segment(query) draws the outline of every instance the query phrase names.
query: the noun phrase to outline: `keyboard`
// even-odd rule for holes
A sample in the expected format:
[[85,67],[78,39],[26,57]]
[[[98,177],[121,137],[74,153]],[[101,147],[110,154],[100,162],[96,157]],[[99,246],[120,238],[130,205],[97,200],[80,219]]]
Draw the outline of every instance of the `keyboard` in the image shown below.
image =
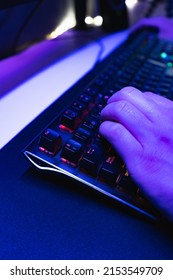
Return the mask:
[[144,216],[156,220],[160,220],[160,214],[149,202],[134,182],[126,168],[125,164],[118,154],[112,147],[99,133],[100,117],[100,113],[106,104],[111,95],[123,87],[128,86],[133,86],[142,91],[150,91],[173,100],[173,60],[172,56],[173,50],[173,43],[170,41],[158,39],[158,29],[150,27],[147,28],[142,28],[130,35],[128,39],[101,62],[53,104],[54,109],[54,113],[51,121],[45,122],[43,129],[24,150],[24,154],[31,164],[40,169],[46,172],[55,172],[61,176],[68,176],[75,182],[76,180],[82,185],[92,189],[112,199],[118,204],[123,205],[128,209],[134,210]]

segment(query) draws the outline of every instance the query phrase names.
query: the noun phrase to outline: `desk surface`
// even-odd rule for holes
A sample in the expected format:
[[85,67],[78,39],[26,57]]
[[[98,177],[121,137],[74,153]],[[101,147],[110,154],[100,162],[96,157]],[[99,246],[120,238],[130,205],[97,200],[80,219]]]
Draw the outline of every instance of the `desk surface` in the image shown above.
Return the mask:
[[[69,62],[67,68],[62,67],[62,61],[59,61],[10,92],[1,99],[1,110],[6,103],[6,113],[9,117],[8,130],[26,114],[28,116],[19,128],[19,125],[13,134],[14,138],[0,151],[0,159],[1,184],[0,191],[0,213],[1,217],[0,234],[0,259],[173,259],[173,230],[168,226],[161,225],[142,219],[136,215],[121,208],[108,199],[92,191],[83,188],[80,184],[72,182],[68,179],[63,179],[56,175],[46,175],[35,170],[31,167],[22,154],[23,149],[42,127],[47,117],[51,119],[51,113],[54,109],[54,104],[41,114],[40,113],[57,98],[57,92],[54,96],[54,87],[48,87],[54,83],[54,78],[47,73],[57,73],[58,65],[66,72],[71,58],[74,64],[74,55],[64,59]],[[67,87],[90,69],[95,60],[95,56],[98,52],[98,46],[92,44],[88,56],[83,47],[77,55],[79,59],[79,66],[81,66],[81,53],[83,53],[86,61],[92,60],[91,65],[80,73],[68,72],[70,82]],[[45,100],[40,107],[35,108],[32,94],[36,98]],[[21,111],[20,107],[28,102],[28,112]],[[13,106],[20,111],[20,115],[14,116]],[[3,114],[1,118],[1,131],[5,127]],[[13,96],[18,96],[18,104],[13,104]],[[65,86],[61,86],[58,95],[62,94]],[[114,41],[115,37],[110,36],[108,42]],[[8,142],[10,135],[3,141]],[[53,93],[45,96],[48,91]],[[33,112],[28,117],[29,110]],[[49,85],[44,92],[45,85]],[[40,79],[44,80],[43,86]]]

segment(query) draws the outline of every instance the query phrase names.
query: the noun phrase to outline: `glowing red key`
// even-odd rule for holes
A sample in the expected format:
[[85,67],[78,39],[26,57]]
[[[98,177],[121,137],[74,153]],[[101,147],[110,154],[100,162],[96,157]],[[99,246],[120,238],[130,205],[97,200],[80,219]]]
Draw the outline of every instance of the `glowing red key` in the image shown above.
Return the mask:
[[57,132],[49,128],[45,130],[40,137],[39,144],[39,149],[44,152],[49,154],[54,155],[60,150],[62,144],[62,140],[61,137],[58,132]]

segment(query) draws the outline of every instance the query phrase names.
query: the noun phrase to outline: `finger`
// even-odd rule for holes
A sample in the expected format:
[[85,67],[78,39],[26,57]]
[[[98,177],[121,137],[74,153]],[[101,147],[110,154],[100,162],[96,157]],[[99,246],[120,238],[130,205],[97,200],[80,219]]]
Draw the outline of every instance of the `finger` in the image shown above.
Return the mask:
[[129,162],[136,153],[140,152],[142,148],[140,144],[128,130],[123,126],[119,123],[116,123],[112,121],[105,121],[101,124],[99,129],[101,134],[110,142],[113,147],[119,154],[127,165],[128,167]]
[[121,123],[142,145],[142,142],[146,140],[148,133],[149,130],[150,132],[150,127],[151,123],[145,116],[145,115],[133,106],[133,104],[123,100],[124,101],[119,101],[108,104],[102,111],[101,114],[101,119],[104,120],[108,120]]
[[149,120],[153,121],[153,113],[155,112],[156,108],[155,104],[149,100],[145,94],[139,90],[133,87],[127,87],[123,88],[112,96],[108,101],[108,105],[109,104],[113,102],[122,101],[122,100],[127,101],[130,103],[145,115]]
[[163,107],[167,109],[173,109],[173,104],[172,100],[167,99],[167,98],[151,92],[144,92],[145,96],[150,100],[156,104]]
[[128,87],[125,87],[121,89],[114,94],[109,98],[108,103],[110,103],[121,99],[124,98],[131,97],[132,99],[135,94],[138,96],[136,97],[141,96],[142,99],[143,97],[143,93],[139,90],[137,88],[130,86],[126,86]]

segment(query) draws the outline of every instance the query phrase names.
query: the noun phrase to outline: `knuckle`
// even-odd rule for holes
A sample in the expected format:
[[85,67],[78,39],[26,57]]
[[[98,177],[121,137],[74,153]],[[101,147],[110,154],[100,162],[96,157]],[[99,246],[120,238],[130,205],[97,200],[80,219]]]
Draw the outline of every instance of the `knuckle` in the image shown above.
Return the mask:
[[135,91],[137,91],[137,89],[131,86],[126,86],[128,87],[125,87],[120,90],[121,94],[126,95],[131,93]]
[[125,100],[121,100],[123,101],[119,101],[117,104],[117,108],[120,113],[127,114],[131,113],[132,111],[131,107],[129,102]]
[[118,98],[119,99],[125,99],[125,100],[129,97],[133,95],[138,93],[140,91],[135,88],[131,86],[126,86],[128,87],[125,87],[120,90],[116,93],[116,95]]

